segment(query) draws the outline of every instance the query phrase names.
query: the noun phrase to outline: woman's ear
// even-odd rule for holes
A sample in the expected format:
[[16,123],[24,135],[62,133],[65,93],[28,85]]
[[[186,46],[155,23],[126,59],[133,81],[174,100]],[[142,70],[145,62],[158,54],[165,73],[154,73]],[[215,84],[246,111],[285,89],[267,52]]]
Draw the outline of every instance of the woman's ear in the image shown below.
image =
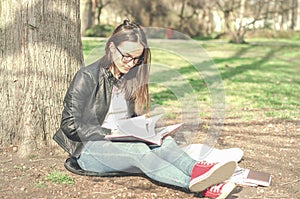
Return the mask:
[[113,52],[115,50],[115,46],[113,42],[110,42],[109,46],[110,52]]

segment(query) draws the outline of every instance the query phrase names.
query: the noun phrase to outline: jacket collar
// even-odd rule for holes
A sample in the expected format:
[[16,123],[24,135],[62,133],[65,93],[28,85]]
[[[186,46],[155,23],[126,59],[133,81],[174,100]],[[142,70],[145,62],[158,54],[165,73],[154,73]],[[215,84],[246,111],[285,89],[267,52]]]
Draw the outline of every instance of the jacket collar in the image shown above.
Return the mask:
[[103,71],[104,75],[109,81],[110,82],[115,86],[119,88],[123,81],[124,77],[125,76],[121,76],[120,79],[116,79],[113,75],[111,71],[110,72],[109,68],[103,68]]

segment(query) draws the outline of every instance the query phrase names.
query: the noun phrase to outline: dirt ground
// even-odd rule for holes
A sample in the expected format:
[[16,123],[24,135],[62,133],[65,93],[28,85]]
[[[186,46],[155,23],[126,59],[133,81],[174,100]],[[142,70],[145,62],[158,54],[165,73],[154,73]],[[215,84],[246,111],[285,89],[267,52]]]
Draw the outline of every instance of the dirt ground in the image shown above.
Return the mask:
[[[168,187],[160,186],[151,182],[147,178],[133,176],[127,177],[90,177],[74,175],[66,170],[63,165],[66,155],[58,154],[50,150],[43,153],[37,153],[26,159],[19,159],[14,147],[9,148],[2,148],[0,152],[0,163],[1,167],[0,176],[0,198],[18,199],[19,198],[78,198],[124,198],[149,199],[160,198],[164,199],[169,198],[199,198],[199,195],[178,190]],[[255,198],[286,198],[293,199],[300,198],[300,157],[299,153],[300,147],[300,121],[296,121],[276,120],[268,118],[262,118],[255,121],[245,121],[239,117],[235,118],[226,118],[225,123],[216,147],[222,149],[234,147],[240,147],[244,152],[244,156],[239,166],[268,172],[272,174],[272,183],[270,187],[256,187],[238,186],[228,198],[254,199]],[[60,172],[64,172],[73,178],[74,184],[69,185],[65,184],[60,184],[50,181],[47,177],[54,169]],[[201,124],[200,131],[205,125],[208,120]]]

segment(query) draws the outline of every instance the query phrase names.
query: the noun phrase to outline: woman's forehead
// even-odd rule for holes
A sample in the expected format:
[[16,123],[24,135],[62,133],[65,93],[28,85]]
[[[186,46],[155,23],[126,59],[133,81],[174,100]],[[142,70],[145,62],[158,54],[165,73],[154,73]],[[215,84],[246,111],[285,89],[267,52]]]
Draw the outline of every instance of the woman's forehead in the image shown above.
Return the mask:
[[124,54],[127,53],[133,56],[138,56],[142,54],[144,50],[144,46],[138,42],[135,42],[126,41],[122,42],[119,46],[118,44],[118,48],[120,48]]

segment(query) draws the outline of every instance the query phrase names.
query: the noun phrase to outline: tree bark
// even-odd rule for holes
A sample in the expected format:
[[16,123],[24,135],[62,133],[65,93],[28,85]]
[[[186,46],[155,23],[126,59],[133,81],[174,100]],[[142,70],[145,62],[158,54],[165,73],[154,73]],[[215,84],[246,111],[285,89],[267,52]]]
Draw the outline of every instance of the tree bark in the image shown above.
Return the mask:
[[33,150],[49,146],[53,146],[52,137],[59,126],[61,117],[62,101],[67,87],[76,70],[82,65],[83,59],[81,48],[79,4],[79,0],[18,0],[14,1],[6,0],[1,0],[0,5],[0,90],[1,94],[0,103],[1,118],[0,121],[0,142],[1,146],[15,145],[19,147],[19,151],[20,155],[25,156],[30,155]]

